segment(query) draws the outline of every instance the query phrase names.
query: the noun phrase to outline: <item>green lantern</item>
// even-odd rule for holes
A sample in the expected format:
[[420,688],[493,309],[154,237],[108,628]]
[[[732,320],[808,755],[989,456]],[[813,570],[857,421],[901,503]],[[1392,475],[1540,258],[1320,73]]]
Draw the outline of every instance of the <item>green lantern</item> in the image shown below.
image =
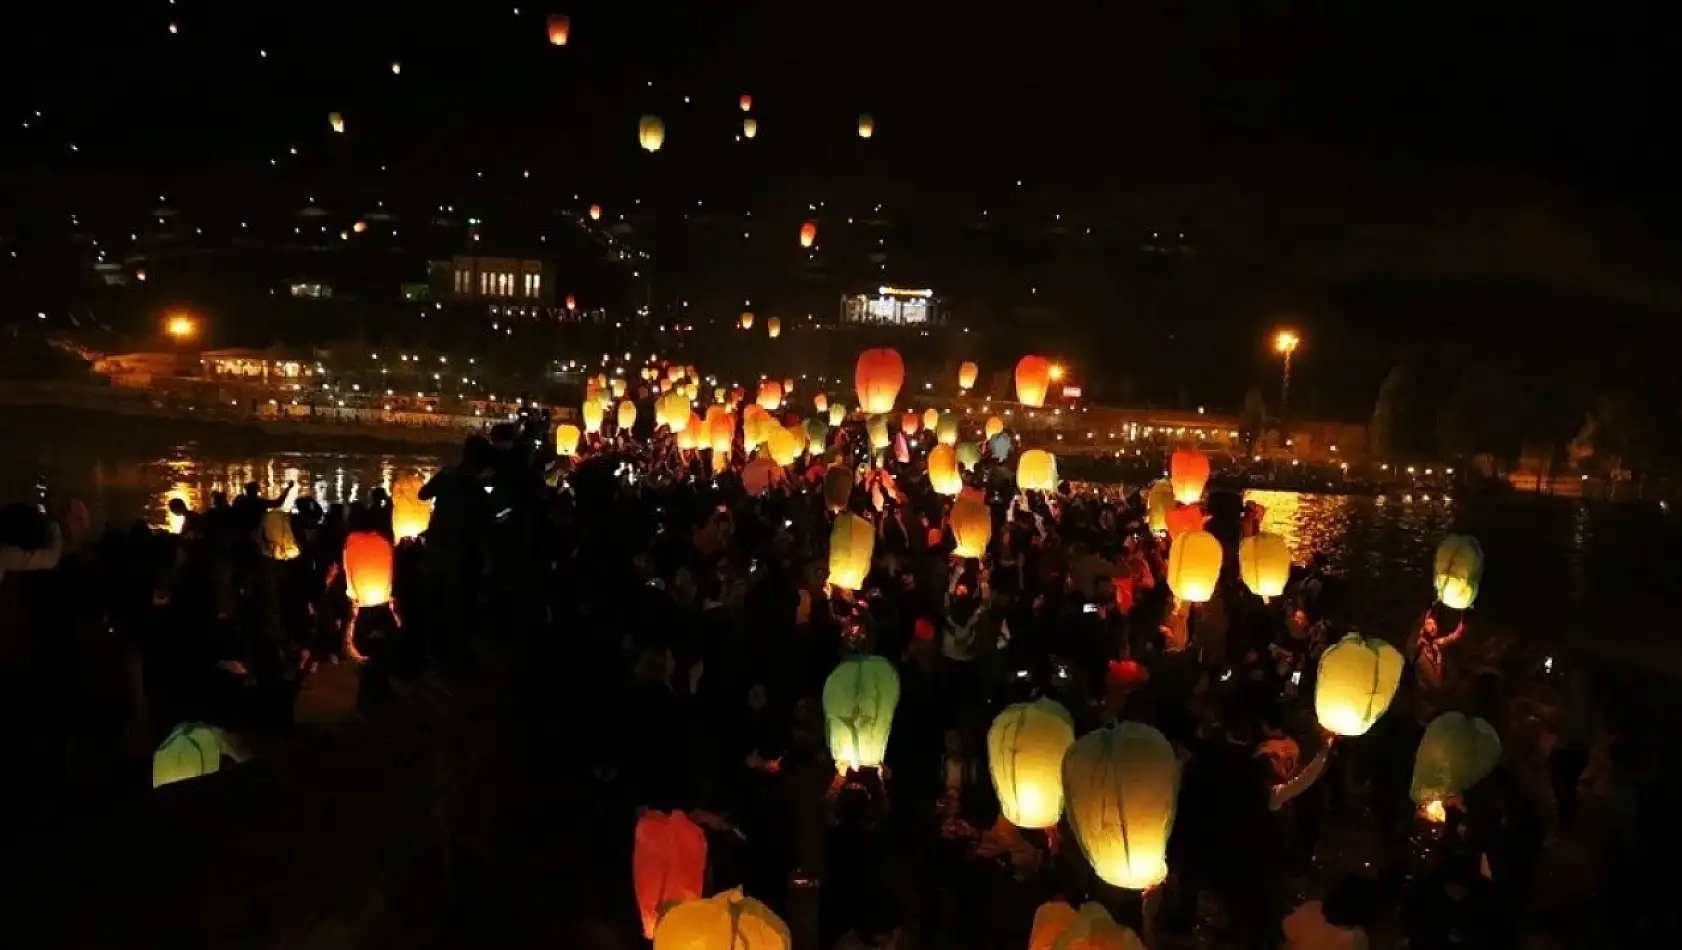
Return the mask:
[[956,447],[956,457],[959,464],[966,469],[973,470],[979,463],[981,455],[979,446],[972,442],[963,442]]
[[1427,727],[1417,750],[1410,791],[1411,798],[1417,804],[1429,806],[1460,794],[1490,774],[1499,762],[1502,750],[1497,733],[1487,721],[1458,712],[1446,712],[1434,719]]
[[851,769],[880,767],[884,757],[900,692],[899,678],[892,664],[882,657],[868,654],[856,654],[844,658],[826,681],[822,695],[828,745],[838,771],[845,772]]
[[154,788],[217,772],[225,755],[239,763],[249,759],[249,754],[220,728],[200,722],[183,722],[173,729],[154,752]]

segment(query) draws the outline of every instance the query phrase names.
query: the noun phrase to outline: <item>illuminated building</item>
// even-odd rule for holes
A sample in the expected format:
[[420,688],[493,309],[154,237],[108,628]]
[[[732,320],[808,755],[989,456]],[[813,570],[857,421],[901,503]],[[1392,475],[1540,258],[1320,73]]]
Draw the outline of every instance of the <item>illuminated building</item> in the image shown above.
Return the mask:
[[843,295],[840,318],[842,323],[890,326],[922,327],[938,324],[940,315],[937,301],[932,290],[879,286],[874,295],[867,293]]
[[548,267],[542,261],[516,258],[457,256],[450,261],[433,264],[435,294],[441,299],[455,301],[501,300],[546,303],[553,298],[554,281]]

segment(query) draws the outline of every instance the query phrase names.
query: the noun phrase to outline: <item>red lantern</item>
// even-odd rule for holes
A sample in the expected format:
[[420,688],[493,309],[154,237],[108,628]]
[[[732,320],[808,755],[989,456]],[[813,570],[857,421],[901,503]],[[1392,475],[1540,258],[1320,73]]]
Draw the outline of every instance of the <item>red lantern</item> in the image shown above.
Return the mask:
[[702,897],[707,856],[707,843],[703,830],[681,811],[673,811],[670,815],[650,810],[640,817],[636,825],[633,858],[633,881],[645,937],[652,939],[662,908],[671,903],[696,899]]
[[1210,463],[1206,454],[1194,449],[1182,449],[1174,452],[1170,459],[1170,480],[1175,499],[1181,503],[1189,505],[1195,503],[1201,498],[1210,475]]
[[575,311],[577,306],[575,296],[571,294],[568,294],[565,299],[565,306],[568,311]]
[[358,607],[374,607],[384,605],[391,600],[393,577],[393,546],[384,536],[371,532],[353,532],[346,539],[343,555],[348,597]]
[[1051,380],[1052,367],[1049,361],[1040,356],[1028,355],[1021,358],[1015,369],[1015,380],[1018,402],[1026,406],[1043,407]]
[[753,103],[753,96],[746,94],[742,94],[739,99],[739,107],[741,111],[745,113],[751,111]]
[[899,354],[891,348],[879,348],[864,351],[858,359],[855,370],[855,386],[859,400],[861,411],[867,414],[878,414],[891,412],[904,381],[905,372],[903,362]]
[[817,234],[817,226],[815,222],[807,221],[801,226],[799,239],[801,247],[806,248],[810,248],[814,245]]
[[551,44],[557,46],[565,46],[568,42],[570,31],[570,16],[552,13],[547,19],[547,35]]
[[1171,539],[1176,538],[1185,533],[1202,529],[1208,520],[1200,505],[1184,505],[1168,511],[1165,517],[1167,531]]

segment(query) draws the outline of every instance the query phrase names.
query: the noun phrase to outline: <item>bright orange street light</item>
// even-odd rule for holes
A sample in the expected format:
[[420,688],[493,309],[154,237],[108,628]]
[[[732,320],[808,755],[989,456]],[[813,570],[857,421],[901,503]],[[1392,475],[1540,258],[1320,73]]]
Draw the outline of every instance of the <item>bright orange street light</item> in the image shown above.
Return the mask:
[[165,330],[167,334],[179,341],[183,341],[196,337],[198,330],[197,322],[191,317],[180,313],[167,318],[165,325]]
[[1301,342],[1298,332],[1291,329],[1279,329],[1273,335],[1273,349],[1283,357],[1283,368],[1281,390],[1281,413],[1288,407],[1288,402],[1292,357]]
[[1065,368],[1060,364],[1053,364],[1049,370],[1049,377],[1052,382],[1061,381],[1065,375]]

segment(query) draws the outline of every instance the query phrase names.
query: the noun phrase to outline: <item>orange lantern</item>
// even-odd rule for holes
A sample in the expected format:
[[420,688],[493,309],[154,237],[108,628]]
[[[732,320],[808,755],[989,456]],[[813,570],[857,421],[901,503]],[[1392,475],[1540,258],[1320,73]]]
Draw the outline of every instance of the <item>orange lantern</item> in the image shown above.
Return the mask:
[[619,430],[628,431],[634,428],[637,418],[637,407],[630,399],[620,401],[616,415],[616,420]]
[[960,364],[958,371],[958,384],[961,390],[967,391],[972,388],[978,377],[978,365],[971,361],[965,361]]
[[986,421],[984,428],[984,436],[986,441],[990,441],[995,437],[1004,431],[1004,423],[998,416],[991,416]]
[[1193,504],[1176,507],[1168,510],[1164,517],[1164,528],[1171,539],[1176,538],[1185,533],[1202,529],[1208,519],[1200,505]]
[[861,410],[869,415],[891,412],[904,381],[904,364],[899,354],[891,348],[877,348],[864,351],[858,359],[855,369],[855,387],[859,398]]
[[857,128],[858,136],[862,139],[869,139],[873,136],[875,127],[873,117],[867,114],[861,114],[858,120]]
[[710,418],[708,426],[708,440],[710,447],[715,454],[721,456],[726,456],[730,454],[734,440],[735,420],[734,416],[727,412],[722,412]]
[[779,318],[775,317],[770,317],[767,322],[767,330],[769,338],[776,339],[780,336],[782,326]]
[[801,247],[806,248],[810,248],[814,245],[817,234],[817,225],[811,221],[807,221],[800,227],[799,238]]
[[652,939],[663,908],[673,903],[702,897],[707,859],[707,842],[703,830],[682,811],[673,811],[670,815],[649,809],[638,819],[635,830],[633,858],[633,881],[645,937]]
[[568,311],[575,311],[577,307],[576,299],[574,295],[568,294],[565,299],[565,306]]
[[1052,367],[1049,361],[1037,355],[1027,355],[1020,359],[1015,369],[1015,382],[1018,402],[1030,407],[1042,407],[1049,389],[1052,373]]
[[676,441],[677,447],[681,450],[695,450],[701,447],[701,441],[704,436],[701,419],[694,413],[690,411],[685,425],[677,431]]
[[570,16],[558,14],[552,14],[547,19],[547,34],[550,43],[555,46],[563,46],[567,45],[570,33]]
[[1017,477],[1018,488],[1023,491],[1056,492],[1058,480],[1056,457],[1050,453],[1039,449],[1032,449],[1022,453],[1018,460]]
[[935,447],[929,454],[927,463],[929,480],[932,489],[938,493],[951,497],[956,495],[962,490],[963,484],[953,447],[942,444]]
[[352,603],[359,607],[375,607],[390,603],[393,579],[393,547],[385,537],[375,532],[352,532],[346,539],[343,555],[347,592]]
[[1173,452],[1170,461],[1170,478],[1175,499],[1184,505],[1197,502],[1202,496],[1210,474],[1210,463],[1206,454],[1194,449],[1183,449]]
[[774,411],[779,408],[783,400],[783,386],[775,380],[767,380],[760,383],[756,403],[768,412]]
[[592,221],[599,221],[602,214],[602,207],[598,204],[592,204],[589,208],[588,214]]
[[992,524],[991,512],[983,500],[971,492],[960,495],[950,514],[950,523],[955,542],[954,555],[964,558],[980,558],[984,555],[991,538]]
[[818,393],[814,395],[813,400],[815,411],[821,415],[828,412],[829,404],[827,395],[823,393]]
[[913,412],[906,412],[901,419],[901,431],[908,436],[914,436],[921,429],[922,423],[922,418],[920,414]]
[[406,477],[396,482],[392,489],[392,529],[394,538],[399,542],[417,537],[428,528],[432,511],[431,506],[420,498],[422,483],[418,477]]
[[751,330],[754,324],[755,318],[754,313],[745,310],[740,316],[739,321],[739,326],[744,330]]
[[745,113],[751,111],[753,103],[753,97],[748,94],[742,94],[739,99],[739,110]]
[[1171,547],[1166,579],[1170,589],[1178,599],[1192,603],[1205,603],[1213,597],[1224,559],[1224,553],[1218,538],[1206,531],[1200,529],[1187,532],[1174,539]]

